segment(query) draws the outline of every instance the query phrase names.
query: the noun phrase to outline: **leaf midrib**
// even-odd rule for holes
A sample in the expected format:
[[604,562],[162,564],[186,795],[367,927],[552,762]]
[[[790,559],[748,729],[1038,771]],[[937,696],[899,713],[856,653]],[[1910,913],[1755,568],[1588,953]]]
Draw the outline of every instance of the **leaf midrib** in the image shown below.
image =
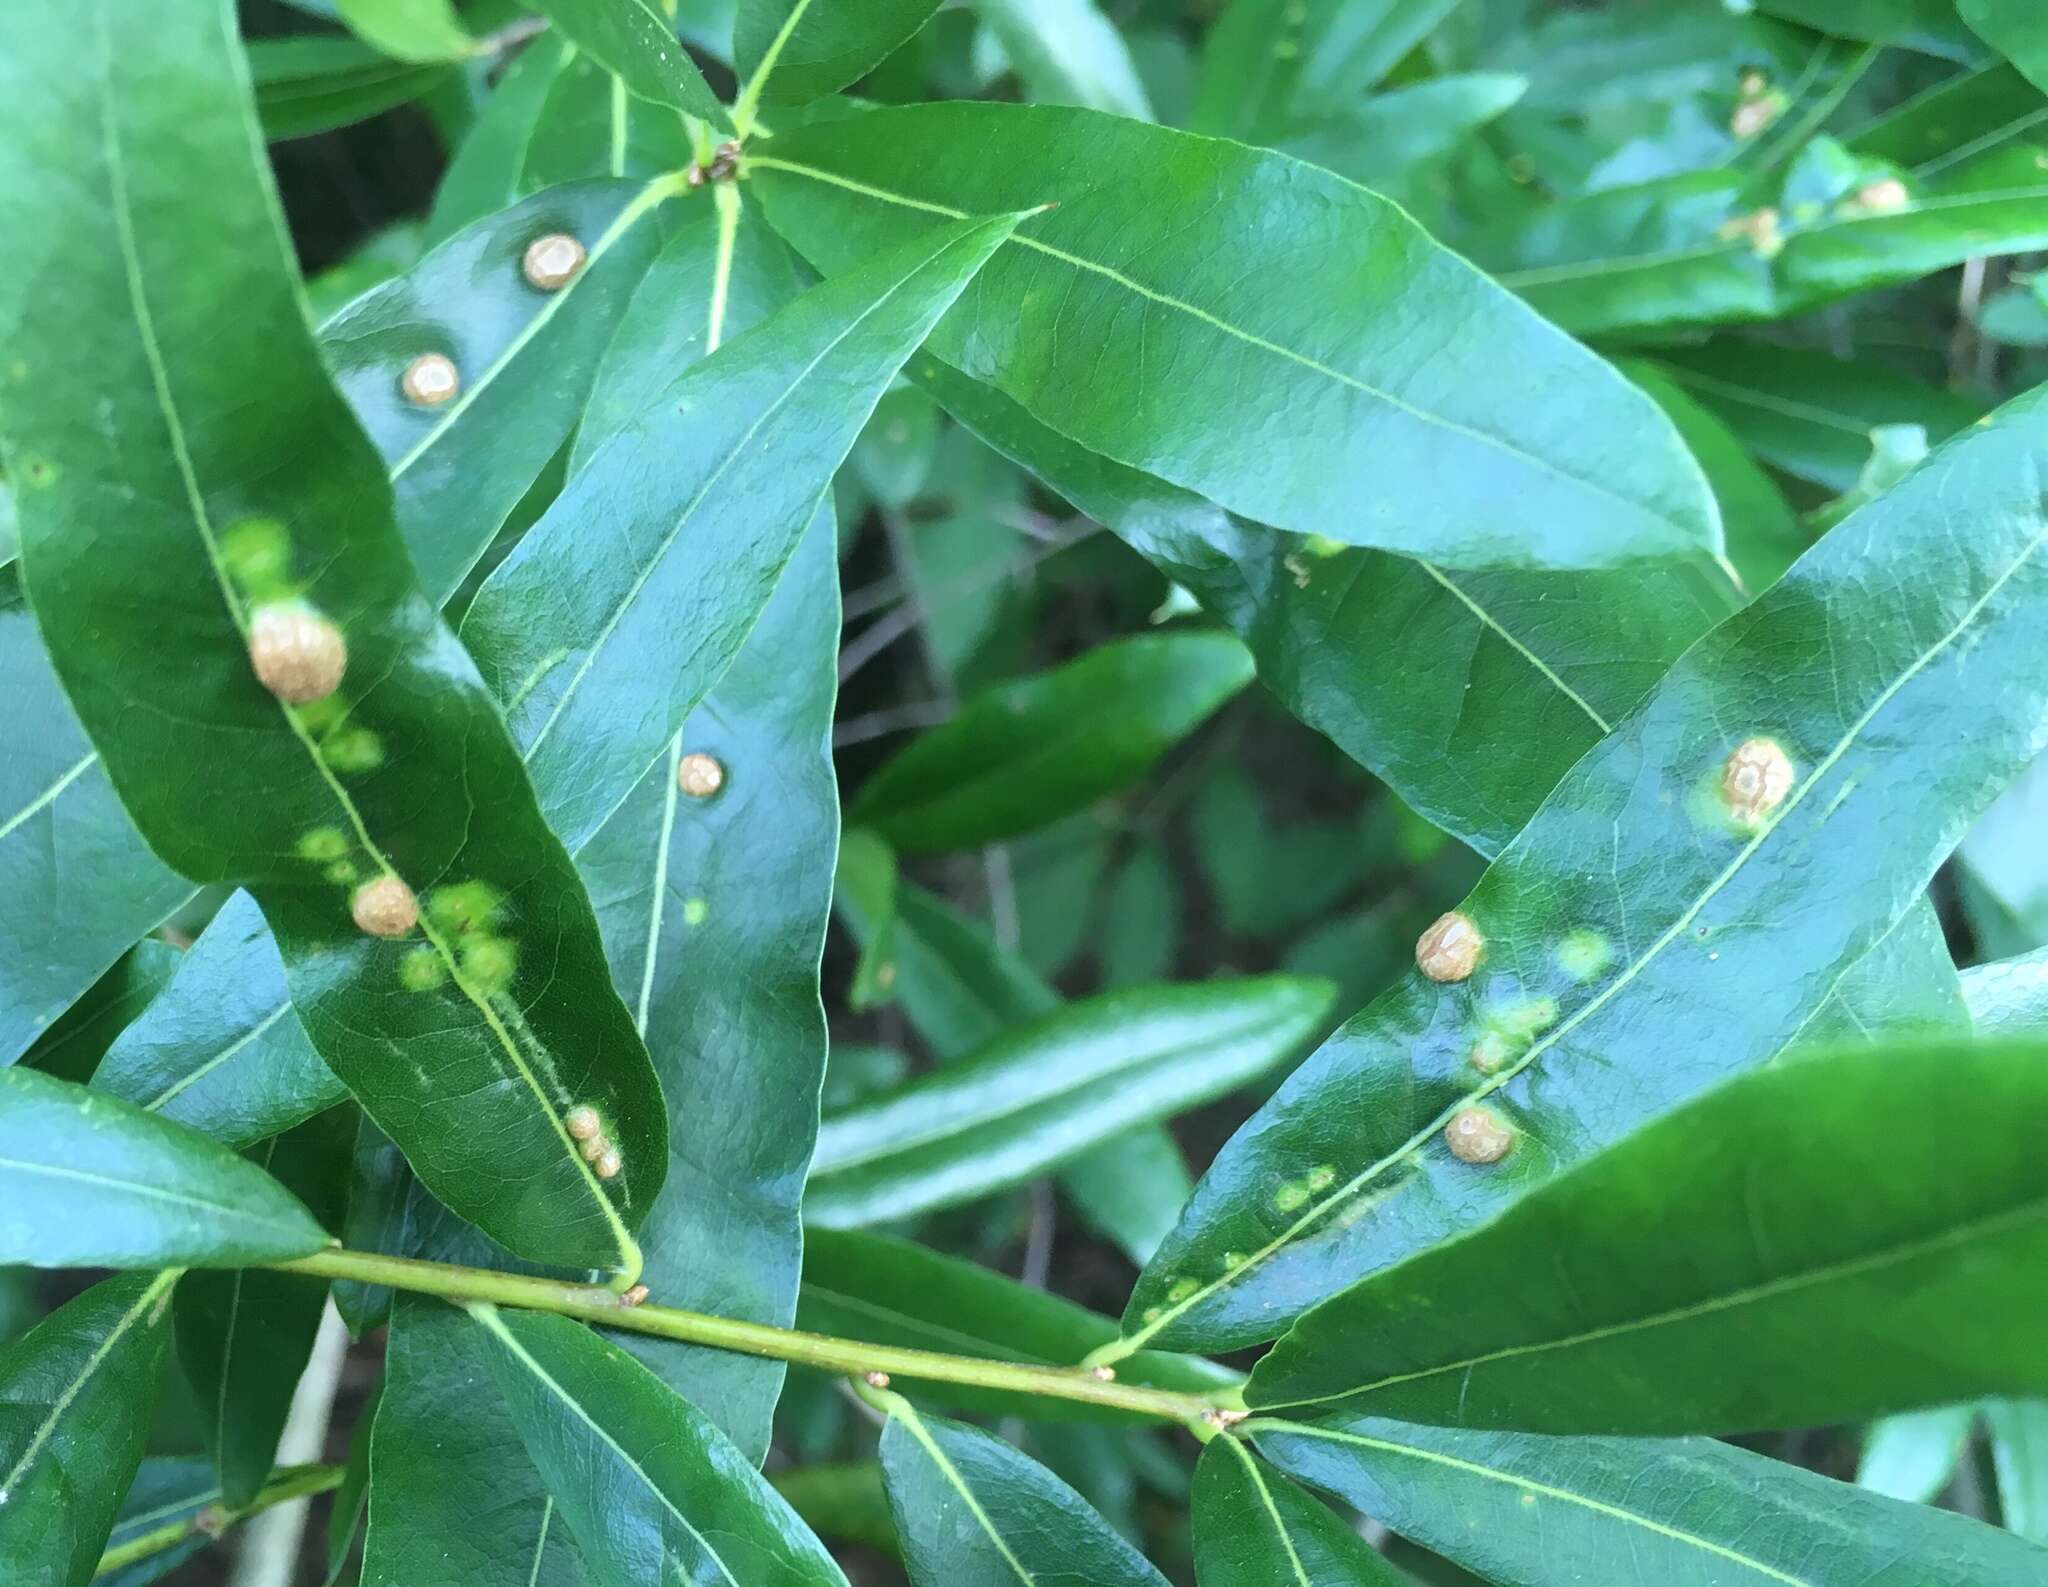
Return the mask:
[[1025,1587],[1036,1587],[1036,1579],[1013,1551],[969,1485],[924,1425],[920,1416],[909,1402],[896,1396],[889,1413],[906,1428],[938,1470],[946,1483],[956,1491],[974,1519],[1005,1563]]

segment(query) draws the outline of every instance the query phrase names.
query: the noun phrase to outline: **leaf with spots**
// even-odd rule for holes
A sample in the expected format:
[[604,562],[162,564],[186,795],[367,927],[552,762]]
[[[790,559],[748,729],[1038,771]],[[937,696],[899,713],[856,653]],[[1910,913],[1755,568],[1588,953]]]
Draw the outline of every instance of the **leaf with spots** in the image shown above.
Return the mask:
[[[1459,983],[1409,976],[1340,1028],[1221,1153],[1130,1302],[1129,1342],[1214,1348],[1273,1337],[1313,1304],[1497,1211],[1602,1147],[1781,1049],[1840,979],[1914,901],[1975,814],[2038,751],[2048,718],[2048,655],[2036,641],[2048,602],[2048,515],[2038,491],[2048,397],[2012,403],[1828,535],[1763,596],[1695,644],[1642,703],[1572,769],[1461,906],[1485,940],[1476,974]],[[1735,818],[1727,764],[1745,744],[1773,742],[1792,772],[1759,825]],[[1458,1158],[1442,1135],[1455,1114],[1477,1104],[1500,1116],[1516,1136],[1508,1156],[1487,1166]]]
[[[525,1255],[586,1267],[637,1267],[629,1226],[656,1192],[665,1166],[665,1111],[644,1048],[611,984],[594,917],[567,854],[546,828],[491,696],[414,576],[393,519],[385,467],[322,370],[249,117],[246,73],[227,7],[198,5],[167,12],[147,52],[118,50],[115,7],[39,1],[0,68],[0,194],[28,249],[0,292],[0,318],[16,326],[0,394],[9,476],[38,482],[22,502],[22,565],[46,646],[130,814],[162,857],[191,879],[246,885],[277,936],[306,1035],[441,1198]],[[572,1105],[597,1107],[625,1158],[623,1174],[600,1182],[561,1123]],[[165,190],[209,195],[205,228],[150,197]]]
[[488,1339],[490,1371],[528,1454],[540,1470],[600,1587],[641,1587],[653,1581],[772,1583],[777,1587],[846,1587],[846,1579],[825,1549],[749,1460],[694,1405],[675,1394],[626,1352],[566,1318],[473,1307],[474,1326]]
[[1312,1425],[1257,1417],[1237,1429],[1282,1471],[1343,1501],[1499,1587],[1582,1587],[1589,1582],[1637,1587],[1676,1583],[1718,1587],[1978,1587],[2043,1579],[2048,1552],[1964,1516],[1892,1500],[1708,1438],[1649,1440],[1469,1432],[1342,1415]]
[[1212,1438],[1197,1463],[1191,1500],[1196,1568],[1200,1587],[1401,1587],[1409,1580],[1329,1508],[1259,1460],[1243,1440],[1233,1436]]
[[136,1273],[107,1280],[82,1293],[0,1352],[0,1559],[6,1562],[11,1587],[84,1587],[92,1579],[124,1493],[139,1466],[169,1342],[168,1309],[175,1273]]
[[1615,372],[1428,238],[1394,205],[1335,176],[1280,155],[1076,108],[950,102],[888,109],[785,131],[745,166],[774,223],[815,265],[834,274],[950,215],[1033,210],[932,337],[934,357],[996,388],[1075,442],[1275,526],[1466,566],[1590,567],[1720,548],[1720,524],[1704,482],[1661,412]]
[[1165,1578],[1069,1486],[1044,1467],[981,1429],[921,1414],[899,1396],[888,1395],[889,1420],[880,1441],[884,1480],[907,1570],[914,1587],[1026,1587],[1083,1581],[1091,1587],[1165,1587]]

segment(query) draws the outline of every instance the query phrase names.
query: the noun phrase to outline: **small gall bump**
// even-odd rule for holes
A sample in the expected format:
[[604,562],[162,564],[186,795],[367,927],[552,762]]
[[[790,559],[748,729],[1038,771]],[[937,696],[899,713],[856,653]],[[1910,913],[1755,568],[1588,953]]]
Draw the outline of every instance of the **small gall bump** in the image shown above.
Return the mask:
[[517,953],[513,944],[502,939],[491,937],[476,937],[464,942],[460,952],[460,961],[465,975],[474,986],[488,995],[500,993],[510,984],[516,971]]
[[692,896],[684,900],[683,913],[684,923],[691,928],[702,925],[709,915],[709,905],[707,900],[701,896]]
[[693,752],[680,758],[677,776],[680,791],[693,798],[702,799],[711,797],[719,792],[725,780],[724,767],[715,757],[702,752]]
[[221,536],[221,559],[227,571],[239,588],[251,595],[282,591],[289,581],[289,540],[283,524],[274,518],[249,518],[231,525]]
[[1490,1075],[1499,1071],[1508,1061],[1510,1054],[1508,1040],[1498,1031],[1488,1031],[1480,1036],[1468,1054],[1468,1060],[1472,1067],[1482,1074]]
[[1453,911],[1440,916],[1419,939],[1416,950],[1417,965],[1426,976],[1437,982],[1459,982],[1468,978],[1477,966],[1484,947],[1484,938],[1470,918],[1461,912]]
[[323,700],[338,690],[347,666],[347,645],[337,625],[301,604],[263,606],[252,615],[248,642],[251,665],[259,681],[277,700],[297,705]]
[[408,990],[419,992],[430,991],[441,985],[446,980],[446,967],[438,951],[430,946],[423,945],[408,951],[400,961],[399,974],[401,984]]
[[622,1293],[619,1299],[620,1307],[628,1309],[635,1308],[645,1303],[650,1293],[648,1286],[644,1284],[635,1284]]
[[586,250],[578,239],[566,233],[552,233],[538,238],[526,248],[522,261],[522,272],[528,283],[537,289],[552,292],[560,289],[576,276],[586,261]]
[[327,882],[338,886],[350,886],[359,878],[357,868],[353,862],[345,858],[328,864],[323,870],[322,875]]
[[596,1139],[603,1131],[602,1121],[596,1109],[586,1104],[572,1108],[565,1117],[565,1128],[571,1137],[581,1143]]
[[1105,1364],[1096,1366],[1090,1370],[1090,1376],[1097,1381],[1107,1383],[1115,1380],[1116,1375],[1113,1367]]
[[586,1162],[595,1165],[609,1148],[609,1141],[601,1134],[582,1140],[580,1147],[581,1155]]
[[1284,1214],[1296,1212],[1308,1204],[1310,1193],[1306,1184],[1298,1181],[1289,1181],[1281,1185],[1274,1193],[1273,1204],[1278,1211]]
[[375,733],[365,728],[351,727],[337,732],[321,743],[320,752],[323,762],[340,775],[359,775],[375,771],[384,761],[382,742]]
[[1867,184],[1857,191],[1854,198],[1855,204],[1862,209],[1874,213],[1893,213],[1905,209],[1910,201],[1910,195],[1904,183],[1896,177],[1888,177]]
[[1721,796],[1728,813],[1740,825],[1754,829],[1783,802],[1793,787],[1794,769],[1784,750],[1772,739],[1757,736],[1742,743],[1730,754],[1724,766],[1721,781]]
[[622,1169],[622,1158],[615,1148],[607,1147],[593,1164],[595,1175],[602,1180],[610,1180],[616,1178]]
[[888,1373],[877,1370],[866,1372],[863,1376],[864,1382],[870,1387],[878,1390],[887,1389],[890,1385],[891,1380]]
[[1311,1170],[1306,1180],[1307,1189],[1313,1194],[1329,1189],[1335,1182],[1336,1174],[1334,1167],[1327,1165],[1320,1165]]
[[1557,963],[1564,973],[1580,983],[1590,981],[1604,972],[1612,961],[1612,947],[1608,939],[1599,932],[1588,929],[1579,929],[1567,933],[1557,948]]
[[503,905],[503,895],[489,883],[473,880],[436,888],[428,897],[427,906],[429,918],[438,928],[457,934],[464,934],[496,923]]
[[412,890],[398,877],[385,875],[364,884],[356,890],[351,902],[351,913],[358,928],[369,935],[385,938],[400,937],[411,931],[418,922],[418,905]]
[[429,353],[416,358],[406,369],[401,381],[401,388],[405,397],[416,405],[426,407],[440,406],[455,398],[461,388],[460,376],[453,362],[443,354]]
[[1452,1155],[1466,1163],[1484,1165],[1498,1162],[1508,1154],[1515,1142],[1515,1132],[1496,1115],[1483,1107],[1467,1107],[1455,1113],[1445,1127],[1444,1136]]
[[329,863],[344,858],[349,852],[350,842],[340,828],[333,826],[323,826],[308,830],[300,838],[296,846],[298,857],[317,863]]

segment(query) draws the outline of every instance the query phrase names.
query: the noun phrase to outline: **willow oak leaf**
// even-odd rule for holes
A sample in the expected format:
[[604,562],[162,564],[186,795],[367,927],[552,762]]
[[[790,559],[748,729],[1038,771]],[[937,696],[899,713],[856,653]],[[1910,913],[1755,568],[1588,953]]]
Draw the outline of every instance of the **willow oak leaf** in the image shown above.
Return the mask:
[[792,129],[746,157],[745,168],[778,231],[831,275],[947,216],[1033,209],[931,339],[935,357],[997,388],[1072,440],[1265,523],[1466,566],[1586,567],[1720,548],[1721,526],[1705,481],[1661,411],[1613,370],[1430,238],[1393,204],[1332,174],[1281,155],[1076,108],[945,102],[894,108]]
[[[1625,721],[1573,768],[1461,906],[1488,944],[1472,978],[1446,986],[1412,974],[1339,1029],[1221,1152],[1127,1309],[1128,1342],[1217,1348],[1274,1337],[1305,1310],[1378,1269],[1500,1210],[1551,1176],[1716,1083],[1771,1058],[1910,905],[1983,804],[2038,752],[2048,731],[2048,654],[2036,641],[2048,600],[2048,513],[2034,484],[2048,458],[2048,393],[2021,398],[1944,448],[1904,482],[1836,528],[1755,602],[1702,638]],[[1728,804],[1730,758],[1761,740],[1778,746],[1793,770],[1780,802],[1766,810]],[[1453,1115],[1478,1104],[1498,1114],[1518,1138],[1506,1158],[1483,1166],[1458,1160],[1442,1135]]]
[[[25,248],[0,289],[0,314],[19,329],[0,379],[0,446],[19,481],[24,575],[47,649],[130,814],[157,853],[190,880],[247,886],[280,942],[293,1004],[313,1044],[440,1198],[524,1254],[582,1268],[638,1266],[629,1230],[665,1171],[665,1112],[646,1052],[611,983],[594,917],[568,856],[547,829],[492,697],[415,577],[395,524],[386,468],[323,371],[250,112],[234,19],[220,6],[167,11],[145,52],[114,50],[118,6],[39,0],[14,10],[0,74],[0,209]],[[302,639],[328,629],[342,641],[334,693],[288,706],[259,681],[249,649],[274,640],[255,615],[283,608],[303,615]],[[621,1145],[625,1171],[600,1183],[561,1124],[575,1105],[599,1108]],[[209,195],[205,227],[150,196],[164,190]]]

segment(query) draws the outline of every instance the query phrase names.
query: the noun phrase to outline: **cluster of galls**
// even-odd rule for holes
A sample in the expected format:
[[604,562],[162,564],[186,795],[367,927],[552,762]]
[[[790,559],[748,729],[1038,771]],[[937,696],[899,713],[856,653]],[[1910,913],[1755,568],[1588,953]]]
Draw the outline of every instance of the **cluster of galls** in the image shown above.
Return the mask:
[[622,1170],[622,1160],[619,1152],[610,1139],[602,1118],[595,1107],[584,1104],[573,1107],[565,1117],[564,1124],[571,1138],[577,1142],[581,1154],[598,1178],[608,1180],[615,1178]]
[[[522,276],[537,291],[552,292],[560,290],[576,277],[586,263],[587,254],[582,242],[568,233],[550,233],[532,241],[522,256]],[[413,359],[399,381],[404,397],[418,407],[438,407],[451,401],[461,393],[461,374],[452,360],[440,352],[430,352]]]

